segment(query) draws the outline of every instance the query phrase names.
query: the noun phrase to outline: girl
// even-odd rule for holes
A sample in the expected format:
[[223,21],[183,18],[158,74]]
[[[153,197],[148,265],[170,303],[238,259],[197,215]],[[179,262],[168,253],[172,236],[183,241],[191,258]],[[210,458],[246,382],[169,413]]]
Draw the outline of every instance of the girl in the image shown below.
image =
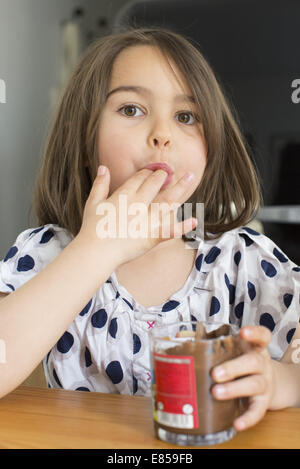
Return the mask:
[[[159,28],[143,28],[101,38],[89,48],[70,81],[59,108],[47,146],[35,193],[35,208],[41,227],[21,233],[1,264],[0,290],[6,293],[15,290],[42,270],[73,241],[78,249],[70,251],[79,264],[97,243],[86,226],[84,207],[99,163],[107,168],[101,180],[107,201],[114,207],[117,220],[120,212],[120,194],[132,202],[138,200],[149,205],[152,200],[161,203],[192,203],[195,212],[197,202],[205,203],[205,230],[204,243],[197,237],[198,249],[189,249],[188,229],[182,229],[182,236],[154,242],[150,235],[143,246],[136,239],[120,237],[97,240],[101,247],[92,271],[98,281],[96,289],[94,281],[90,300],[83,307],[77,290],[78,307],[72,304],[74,320],[42,361],[49,386],[77,390],[150,395],[149,331],[157,325],[192,319],[201,321],[207,319],[237,324],[244,339],[254,344],[251,352],[214,369],[213,376],[217,383],[212,392],[217,399],[250,396],[250,408],[234,422],[239,431],[259,422],[266,410],[300,405],[300,371],[295,362],[292,338],[300,338],[299,319],[299,269],[266,237],[244,226],[255,216],[260,202],[259,183],[239,130],[211,69],[199,51],[181,35]],[[63,303],[71,291],[66,278],[66,293],[60,296]],[[96,212],[101,213],[101,203]],[[87,274],[84,266],[82,277]]]

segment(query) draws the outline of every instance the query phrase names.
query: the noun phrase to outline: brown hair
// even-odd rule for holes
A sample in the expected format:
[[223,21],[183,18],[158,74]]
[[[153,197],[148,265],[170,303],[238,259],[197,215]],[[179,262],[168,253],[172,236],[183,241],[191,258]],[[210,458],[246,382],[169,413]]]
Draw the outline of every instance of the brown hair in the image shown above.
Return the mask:
[[105,36],[90,45],[72,76],[62,98],[50,132],[34,192],[33,206],[40,225],[52,223],[66,229],[75,236],[80,230],[84,207],[99,165],[97,144],[100,113],[105,102],[114,61],[120,52],[128,47],[138,45],[149,45],[158,47],[168,63],[171,58],[185,78],[196,101],[199,111],[207,148],[207,164],[200,185],[187,202],[193,202],[193,214],[195,214],[196,202],[203,202],[205,207],[205,238],[209,233],[216,237],[222,233],[246,224],[256,215],[261,199],[261,193],[257,174],[246,149],[246,144],[239,129],[237,116],[234,117],[220,86],[211,68],[198,49],[189,40],[174,32],[158,27],[152,28],[130,28],[122,32]]

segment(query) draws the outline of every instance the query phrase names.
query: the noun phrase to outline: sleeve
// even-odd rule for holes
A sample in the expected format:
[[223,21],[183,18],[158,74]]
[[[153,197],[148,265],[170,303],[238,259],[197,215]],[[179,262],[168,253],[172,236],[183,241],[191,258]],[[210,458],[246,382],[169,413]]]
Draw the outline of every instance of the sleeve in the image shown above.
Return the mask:
[[10,293],[18,288],[32,278],[51,262],[69,243],[72,239],[72,235],[64,229],[52,224],[48,224],[34,229],[27,229],[18,236],[14,244],[9,250],[4,258],[0,263],[0,292],[5,293]]
[[234,312],[236,319],[240,319],[240,327],[248,325],[261,325],[266,327],[272,332],[272,339],[268,347],[271,357],[277,360],[281,359],[290,343],[299,323],[300,311],[300,268],[285,255],[271,239],[249,228],[243,228],[238,233],[239,241],[234,258],[235,263],[238,267]]

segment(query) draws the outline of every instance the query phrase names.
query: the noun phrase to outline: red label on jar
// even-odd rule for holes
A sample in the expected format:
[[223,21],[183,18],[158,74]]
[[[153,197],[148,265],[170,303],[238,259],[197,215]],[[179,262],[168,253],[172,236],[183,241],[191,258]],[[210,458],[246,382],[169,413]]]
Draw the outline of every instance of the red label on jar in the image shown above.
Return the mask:
[[198,427],[198,420],[197,399],[194,360],[194,356],[184,356],[166,355],[154,353],[154,364],[156,391],[156,411],[155,420],[158,422],[167,426],[186,429]]

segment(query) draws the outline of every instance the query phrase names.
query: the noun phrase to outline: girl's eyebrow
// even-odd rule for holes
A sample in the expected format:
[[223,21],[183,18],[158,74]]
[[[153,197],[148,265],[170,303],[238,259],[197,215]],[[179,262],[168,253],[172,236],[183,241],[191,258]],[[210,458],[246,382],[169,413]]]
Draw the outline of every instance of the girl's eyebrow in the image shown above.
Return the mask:
[[[141,95],[148,95],[146,96],[153,95],[153,94],[151,90],[145,87],[141,86],[136,86],[130,85],[132,86],[120,86],[112,90],[107,94],[106,99],[107,100],[113,94],[119,92],[127,92],[129,91],[134,92]],[[174,100],[175,102],[184,101],[188,101],[192,103],[196,102],[194,97],[185,94],[175,95]]]

